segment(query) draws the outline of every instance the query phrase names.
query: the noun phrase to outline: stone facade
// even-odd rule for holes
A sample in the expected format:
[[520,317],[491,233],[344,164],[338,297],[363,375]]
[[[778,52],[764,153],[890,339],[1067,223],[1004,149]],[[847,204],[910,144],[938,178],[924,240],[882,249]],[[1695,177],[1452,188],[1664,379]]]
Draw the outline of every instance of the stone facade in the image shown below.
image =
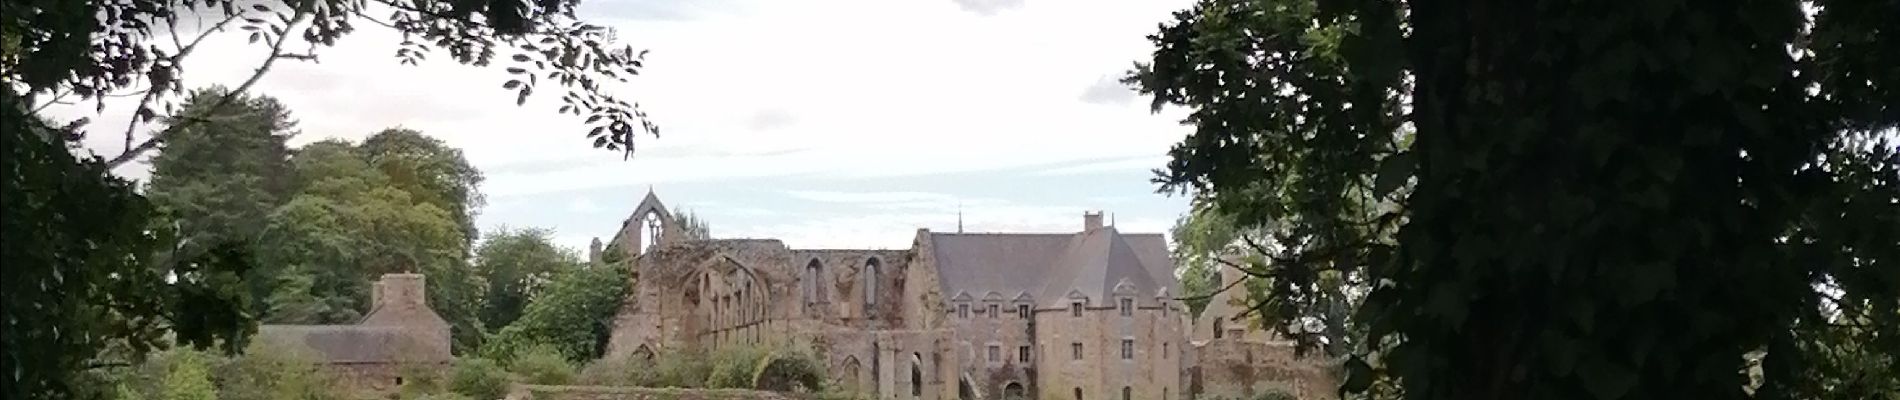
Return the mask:
[[683,349],[712,350],[736,344],[811,345],[827,358],[832,383],[875,399],[951,399],[1164,400],[1189,399],[1190,370],[1203,349],[1189,340],[1193,327],[1184,305],[1174,298],[1180,289],[1164,238],[1159,234],[1124,233],[1102,222],[1102,213],[1085,213],[1080,232],[1050,234],[917,232],[909,250],[794,249],[775,239],[682,240],[665,234],[673,222],[656,196],[649,192],[605,247],[620,249],[632,263],[636,286],[618,314],[608,346],[609,356],[650,356]]
[[[1253,324],[1244,314],[1249,303],[1244,290],[1235,289],[1216,294],[1193,326],[1190,361],[1182,376],[1192,392],[1204,398],[1250,399],[1267,390],[1284,391],[1302,399],[1335,399],[1338,385],[1331,362],[1315,356],[1299,357],[1294,350],[1294,343]],[[1221,286],[1251,277],[1232,268],[1221,268]]]
[[376,393],[388,393],[400,386],[404,370],[444,370],[452,360],[449,324],[426,305],[426,278],[419,274],[386,274],[373,284],[371,310],[361,321],[351,325],[261,325],[256,339],[267,346],[309,351],[320,363],[360,389]]

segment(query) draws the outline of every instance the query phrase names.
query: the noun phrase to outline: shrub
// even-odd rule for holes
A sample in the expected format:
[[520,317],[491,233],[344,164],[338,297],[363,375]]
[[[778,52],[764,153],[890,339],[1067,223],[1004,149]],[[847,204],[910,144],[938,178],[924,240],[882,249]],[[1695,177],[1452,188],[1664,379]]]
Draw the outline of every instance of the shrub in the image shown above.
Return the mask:
[[799,349],[777,351],[760,361],[757,371],[752,376],[751,388],[755,389],[786,392],[820,393],[824,388],[825,378],[824,363],[813,353]]
[[575,368],[555,347],[543,344],[530,346],[516,353],[516,357],[510,363],[508,369],[519,375],[528,383],[543,385],[565,385],[573,383],[576,373]]
[[[410,364],[402,366],[398,374],[402,379],[402,383],[398,390],[399,397],[403,399],[441,399],[452,394],[446,392],[446,383],[443,378],[444,374],[433,365],[423,364]],[[461,397],[466,400],[466,396]]]
[[662,351],[655,358],[656,380],[649,386],[658,387],[677,387],[688,388],[705,387],[711,373],[711,365],[702,352],[691,350]]
[[1269,388],[1262,391],[1253,398],[1256,400],[1298,400],[1298,398],[1289,391],[1281,388]]
[[659,371],[653,361],[630,355],[622,355],[599,359],[583,368],[578,379],[581,384],[586,385],[609,386],[657,386],[659,382]]
[[714,355],[711,371],[706,381],[706,388],[751,388],[754,376],[758,369],[761,362],[769,354],[758,348],[750,346],[732,346],[717,351]]
[[260,342],[250,345],[243,355],[230,359],[220,365],[218,374],[221,400],[266,400],[292,398],[319,400],[351,398],[353,394],[346,391],[333,375],[318,366],[313,355],[305,348],[266,345]]
[[453,393],[464,395],[473,400],[496,400],[505,396],[511,383],[511,376],[493,361],[479,358],[466,358],[456,362],[450,384],[450,388]]
[[217,400],[217,391],[211,380],[210,371],[204,356],[197,352],[187,350],[179,353],[170,362],[163,379],[160,400]]
[[465,395],[449,392],[451,393],[427,393],[418,395],[414,397],[403,397],[412,400],[471,400],[471,398]]

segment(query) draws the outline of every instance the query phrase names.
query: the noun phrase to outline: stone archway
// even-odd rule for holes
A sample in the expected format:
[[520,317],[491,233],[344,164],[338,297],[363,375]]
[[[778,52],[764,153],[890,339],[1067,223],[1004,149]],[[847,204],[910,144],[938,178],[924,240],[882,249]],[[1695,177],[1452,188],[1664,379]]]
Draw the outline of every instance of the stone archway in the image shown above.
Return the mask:
[[1025,387],[1021,383],[1012,381],[1005,386],[1003,396],[1003,400],[1027,400]]

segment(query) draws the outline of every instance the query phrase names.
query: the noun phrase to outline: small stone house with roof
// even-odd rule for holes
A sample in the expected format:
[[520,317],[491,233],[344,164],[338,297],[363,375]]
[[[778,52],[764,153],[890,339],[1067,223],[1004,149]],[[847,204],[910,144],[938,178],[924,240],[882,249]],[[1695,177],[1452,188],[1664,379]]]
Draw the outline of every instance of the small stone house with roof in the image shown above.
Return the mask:
[[417,367],[435,370],[446,369],[452,361],[449,324],[427,305],[426,280],[422,274],[386,274],[373,283],[371,309],[358,323],[346,325],[261,325],[256,340],[265,345],[291,349],[306,350],[322,364],[362,389],[377,392],[390,392],[401,385],[405,367]]
[[[656,196],[649,191],[609,242],[632,262],[636,286],[618,314],[608,345],[609,356],[651,357],[671,351],[712,350],[739,344],[795,344],[812,346],[825,356],[832,383],[875,399],[956,399],[1171,400],[1192,398],[1190,379],[1225,379],[1191,374],[1203,348],[1189,339],[1196,327],[1176,295],[1181,290],[1165,237],[1158,233],[1126,233],[1103,221],[1102,212],[1085,213],[1079,231],[1063,233],[981,233],[917,231],[909,250],[794,249],[775,239],[684,240],[666,235],[673,220]],[[597,239],[589,253],[598,261],[604,249]]]

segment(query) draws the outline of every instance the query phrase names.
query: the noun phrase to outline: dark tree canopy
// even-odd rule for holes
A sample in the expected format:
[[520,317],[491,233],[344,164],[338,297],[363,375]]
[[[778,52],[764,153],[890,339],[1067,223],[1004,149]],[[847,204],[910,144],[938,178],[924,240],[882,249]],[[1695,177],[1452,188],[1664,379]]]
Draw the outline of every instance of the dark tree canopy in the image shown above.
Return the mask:
[[1313,0],[1202,0],[1151,35],[1156,51],[1129,78],[1160,105],[1188,106],[1194,132],[1171,152],[1175,158],[1157,181],[1232,211],[1243,226],[1274,228],[1273,242],[1259,246],[1270,261],[1250,268],[1266,277],[1283,307],[1263,314],[1283,319],[1317,315],[1321,277],[1332,272],[1371,290],[1354,321],[1367,329],[1363,348],[1347,363],[1346,391],[1417,399],[1900,398],[1895,356],[1900,353],[1900,159],[1893,129],[1900,120],[1900,3],[1888,1],[1620,2],[1566,3],[1506,1],[1436,2]]
[[[294,320],[347,318],[353,303],[347,278],[354,273],[399,269],[431,272],[431,303],[455,324],[458,348],[475,346],[482,333],[474,314],[480,287],[464,262],[475,231],[469,221],[480,202],[477,175],[457,164],[428,164],[448,158],[407,159],[431,167],[393,182],[426,189],[389,188],[390,177],[347,160],[352,146],[319,143],[307,153],[329,155],[290,162],[292,169],[326,168],[324,177],[270,173],[283,124],[281,105],[246,94],[278,61],[311,61],[361,24],[383,25],[402,33],[401,63],[412,64],[439,50],[461,64],[486,66],[499,62],[511,77],[500,86],[520,104],[546,84],[564,88],[559,112],[585,119],[595,146],[632,153],[635,133],[658,133],[638,105],[606,89],[639,73],[645,52],[616,44],[612,30],[575,19],[576,0],[292,0],[249,2],[229,0],[149,0],[117,1],[19,0],[0,8],[0,134],[6,142],[5,219],[6,351],[0,381],[7,398],[64,398],[74,396],[78,377],[90,369],[124,362],[102,358],[108,346],[128,347],[133,358],[169,341],[237,350],[261,313]],[[94,100],[102,110],[107,97],[138,99],[130,123],[122,129],[126,151],[110,157],[74,156],[90,127],[45,122],[37,113],[54,102]],[[267,56],[240,85],[188,93],[183,66],[202,40],[213,34],[242,35]],[[109,171],[163,147],[182,162],[167,161],[156,205]],[[245,151],[221,155],[178,135],[243,138]],[[286,278],[281,282],[239,282],[257,257],[285,262],[267,276]],[[218,167],[248,170],[234,185],[197,179]],[[284,253],[256,254],[250,240],[292,245]],[[394,140],[388,149],[407,151],[412,141]],[[337,235],[338,229],[361,229],[359,236]]]

